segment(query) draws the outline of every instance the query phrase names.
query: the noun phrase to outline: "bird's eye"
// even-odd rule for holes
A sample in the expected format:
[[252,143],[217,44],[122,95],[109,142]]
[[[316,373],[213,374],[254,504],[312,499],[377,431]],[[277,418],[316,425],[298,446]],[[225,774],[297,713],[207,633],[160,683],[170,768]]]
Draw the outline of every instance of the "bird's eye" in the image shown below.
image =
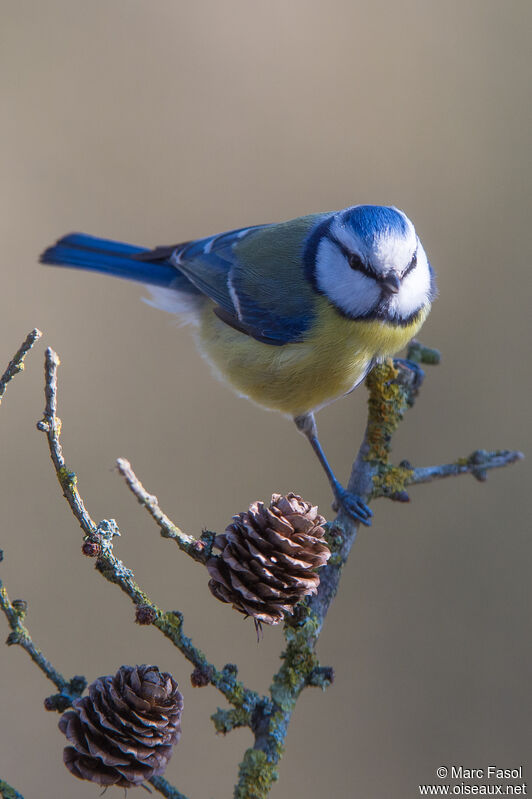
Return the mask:
[[363,272],[367,271],[364,263],[358,254],[354,253],[350,253],[348,257],[348,262],[350,267],[355,270],[358,270]]
[[417,263],[417,250],[413,255],[410,263],[404,272],[402,276],[403,278],[416,267]]

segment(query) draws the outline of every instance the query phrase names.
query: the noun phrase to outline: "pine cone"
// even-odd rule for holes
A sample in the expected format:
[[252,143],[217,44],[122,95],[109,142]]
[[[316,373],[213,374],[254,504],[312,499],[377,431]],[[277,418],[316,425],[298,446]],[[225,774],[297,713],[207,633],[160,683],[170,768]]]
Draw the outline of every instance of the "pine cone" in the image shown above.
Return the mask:
[[76,700],[70,710],[64,713],[59,722],[59,728],[73,745],[64,748],[63,757],[65,764],[74,776],[103,785],[118,785],[126,788],[140,785],[153,776],[163,773],[181,733],[180,720],[183,703],[182,697],[172,676],[151,665],[123,666],[113,675],[100,677],[89,686],[89,695]]
[[325,518],[318,514],[317,506],[312,506],[292,492],[287,497],[274,493],[269,509],[261,502],[254,502],[247,512],[239,514],[223,533],[215,538],[215,546],[221,550],[221,554],[208,560],[206,565],[211,577],[209,587],[213,595],[221,601],[232,604],[234,608],[247,616],[252,616],[256,623],[278,624],[286,613],[292,613],[295,605],[305,596],[316,593],[320,581],[315,569],[325,564],[331,553],[323,539]]

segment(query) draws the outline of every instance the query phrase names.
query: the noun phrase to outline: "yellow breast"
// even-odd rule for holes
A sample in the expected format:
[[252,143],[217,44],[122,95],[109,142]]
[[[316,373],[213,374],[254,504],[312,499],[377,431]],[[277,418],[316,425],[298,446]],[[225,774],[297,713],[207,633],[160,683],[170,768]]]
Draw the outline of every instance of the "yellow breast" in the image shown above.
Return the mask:
[[402,349],[421,327],[429,311],[428,305],[410,325],[403,327],[377,321],[354,321],[341,316],[322,296],[317,301],[317,319],[304,341],[275,346],[260,342],[228,326],[213,313],[213,304],[209,303],[204,309],[198,335],[199,347],[220,377],[226,381],[239,393],[266,407],[294,416],[317,409],[351,390],[363,377],[372,360],[392,355]]

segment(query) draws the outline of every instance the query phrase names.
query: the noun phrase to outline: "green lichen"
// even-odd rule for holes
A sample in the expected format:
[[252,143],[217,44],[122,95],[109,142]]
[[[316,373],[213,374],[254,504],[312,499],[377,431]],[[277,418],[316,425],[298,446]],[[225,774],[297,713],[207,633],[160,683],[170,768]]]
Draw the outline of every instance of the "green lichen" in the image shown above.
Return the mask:
[[338,566],[342,566],[344,561],[344,557],[343,557],[342,553],[338,553],[334,555],[333,555],[329,558],[328,565],[337,567]]
[[332,554],[337,554],[341,549],[343,545],[342,529],[334,522],[324,525],[324,538]]
[[317,666],[309,676],[308,684],[314,687],[319,687],[324,691],[334,682],[334,669],[331,667]]
[[77,484],[77,475],[73,472],[64,466],[57,469],[57,475],[60,483],[63,488],[67,490],[72,490]]
[[237,679],[237,668],[230,663],[220,671],[212,666],[203,652],[194,646],[191,639],[183,633],[183,615],[177,611],[162,613],[157,606],[152,604],[153,609],[157,612],[158,616],[154,623],[180,650],[187,657],[197,666],[210,670],[211,676],[211,683],[220,689],[231,703],[237,708],[241,708],[243,712],[247,712],[254,707],[258,699],[258,695],[254,692],[246,689],[242,682]]
[[430,365],[438,365],[441,361],[441,354],[437,349],[426,347],[414,339],[410,343],[407,350],[407,359],[415,363],[420,363]]
[[396,466],[382,465],[372,479],[374,487],[373,493],[373,497],[391,497],[405,491],[412,478],[414,473],[412,469],[408,469],[400,466]]
[[284,632],[287,646],[281,655],[283,664],[274,678],[271,688],[271,696],[276,705],[284,711],[291,711],[301,691],[308,682],[311,674],[319,665],[317,657],[314,651],[314,645],[320,625],[317,615],[309,609],[308,605],[301,603],[297,608],[295,618],[288,619],[285,624]]
[[336,522],[334,522],[325,524],[325,533],[324,538],[331,552],[331,554],[327,562],[327,566],[341,566],[344,561],[344,543],[343,528]]
[[20,599],[16,599],[12,601],[12,608],[17,617],[22,621],[23,621],[27,613],[28,606],[26,600]]
[[161,624],[164,624],[168,629],[173,631],[176,636],[180,636],[183,624],[184,618],[182,613],[174,611],[170,611],[163,614],[161,618]]
[[[311,673],[318,665],[318,660],[313,650],[309,645],[301,646],[289,646],[281,655],[284,661],[284,663],[279,673],[279,679],[275,684],[275,691],[272,686],[272,695],[277,703],[282,707],[284,703],[281,695],[288,697],[290,705],[294,697],[294,692],[300,685],[306,681]],[[286,688],[286,694],[281,690]]]
[[244,726],[251,726],[251,713],[241,707],[230,709],[223,709],[219,708],[211,717],[217,732],[225,734],[236,728]]
[[267,754],[269,762],[277,764],[281,759],[284,753],[284,742],[286,738],[288,727],[295,702],[287,711],[281,708],[270,714],[269,723],[269,728],[267,740]]
[[245,754],[239,770],[239,780],[234,793],[234,799],[266,799],[273,783],[278,779],[278,773],[274,763],[270,762],[266,754],[262,750],[254,749],[248,749]]
[[8,784],[4,781],[0,779],[0,796],[4,799],[23,799],[22,795]]
[[366,381],[369,390],[367,440],[370,447],[365,460],[374,460],[384,464],[388,462],[391,446],[391,439],[401,420],[407,408],[407,393],[404,388],[397,380],[400,371],[393,365],[393,360],[389,359],[371,371]]

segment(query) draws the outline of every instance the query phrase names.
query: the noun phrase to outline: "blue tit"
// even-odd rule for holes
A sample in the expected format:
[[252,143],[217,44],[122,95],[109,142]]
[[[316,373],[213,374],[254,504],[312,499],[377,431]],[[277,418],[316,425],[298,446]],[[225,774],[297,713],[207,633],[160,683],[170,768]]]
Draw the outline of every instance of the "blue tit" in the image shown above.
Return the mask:
[[362,499],[343,488],[329,465],[318,438],[314,412],[354,389],[378,361],[397,352],[418,332],[428,314],[436,291],[434,274],[411,220],[401,211],[392,207],[361,205],[334,212],[304,216],[286,222],[248,227],[180,244],[147,249],[76,233],[65,236],[40,256],[43,263],[87,269],[141,282],[150,290],[152,305],[176,314],[194,326],[198,346],[218,375],[238,393],[265,407],[290,415],[310,442],[327,475],[337,503],[351,517],[369,526],[372,513]]

